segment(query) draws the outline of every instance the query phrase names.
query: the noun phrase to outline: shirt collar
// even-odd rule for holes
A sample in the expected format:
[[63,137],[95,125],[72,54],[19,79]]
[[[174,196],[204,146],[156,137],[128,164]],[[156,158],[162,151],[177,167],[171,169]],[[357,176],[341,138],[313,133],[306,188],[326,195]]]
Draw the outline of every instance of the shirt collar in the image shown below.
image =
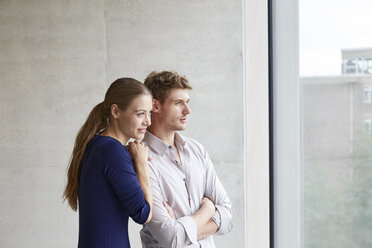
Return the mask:
[[[143,140],[144,141],[146,142],[148,146],[149,146],[158,154],[163,155],[170,146],[170,145],[166,143],[148,131],[147,131]],[[175,135],[175,141],[182,146],[183,149],[185,145],[185,143],[183,137],[176,132]]]
[[183,137],[179,134],[176,132],[175,135],[175,139],[176,143],[179,143],[183,148],[185,145],[185,141]]

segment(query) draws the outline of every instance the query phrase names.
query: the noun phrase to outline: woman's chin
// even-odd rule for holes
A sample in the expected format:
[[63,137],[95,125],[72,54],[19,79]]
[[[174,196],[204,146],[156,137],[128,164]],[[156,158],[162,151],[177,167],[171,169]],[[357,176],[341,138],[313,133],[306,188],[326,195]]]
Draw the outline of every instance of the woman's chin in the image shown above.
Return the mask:
[[138,140],[142,140],[144,138],[145,134],[143,133],[138,133],[132,138]]

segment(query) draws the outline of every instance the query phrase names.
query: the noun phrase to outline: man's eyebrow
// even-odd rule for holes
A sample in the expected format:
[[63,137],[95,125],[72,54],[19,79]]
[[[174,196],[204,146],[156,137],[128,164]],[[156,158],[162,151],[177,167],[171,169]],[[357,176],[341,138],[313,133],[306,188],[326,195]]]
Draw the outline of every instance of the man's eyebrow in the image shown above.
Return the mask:
[[146,112],[146,110],[142,109],[138,109],[140,110],[135,110],[135,112],[139,112],[144,111]]
[[191,99],[189,98],[186,100],[185,100],[181,98],[177,98],[177,99],[172,100],[175,102],[178,101],[183,101],[187,102]]

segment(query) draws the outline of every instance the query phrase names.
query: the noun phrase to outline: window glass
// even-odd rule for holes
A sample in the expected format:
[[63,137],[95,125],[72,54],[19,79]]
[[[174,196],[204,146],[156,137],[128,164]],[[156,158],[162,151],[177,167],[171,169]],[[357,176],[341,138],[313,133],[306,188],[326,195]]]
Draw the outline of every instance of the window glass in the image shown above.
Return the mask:
[[372,121],[371,117],[372,109],[371,101],[372,69],[372,23],[369,19],[372,9],[372,0],[299,0],[299,45],[301,98],[301,154],[302,158],[301,173],[301,207],[302,247],[310,248],[333,247],[362,248],[372,247]]

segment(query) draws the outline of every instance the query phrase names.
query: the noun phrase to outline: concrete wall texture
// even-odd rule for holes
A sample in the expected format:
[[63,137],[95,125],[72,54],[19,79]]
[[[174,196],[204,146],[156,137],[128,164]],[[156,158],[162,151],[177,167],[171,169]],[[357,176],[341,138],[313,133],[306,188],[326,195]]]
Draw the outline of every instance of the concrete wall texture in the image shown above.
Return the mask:
[[[1,79],[0,102],[1,134],[0,145],[0,247],[76,247],[78,234],[78,215],[62,202],[62,193],[65,185],[67,167],[76,133],[95,104],[102,101],[108,85],[118,77],[133,77],[142,81],[153,70],[173,69],[188,76],[194,88],[191,93],[191,116],[188,129],[184,134],[199,140],[209,151],[217,171],[232,201],[234,229],[230,234],[216,237],[217,247],[244,247],[244,217],[243,110],[242,33],[241,0],[198,0],[182,1],[160,0],[147,1],[133,0],[83,0],[79,1],[15,0],[0,0],[0,71]],[[130,222],[130,235],[132,247],[141,247],[138,231],[142,227]]]

